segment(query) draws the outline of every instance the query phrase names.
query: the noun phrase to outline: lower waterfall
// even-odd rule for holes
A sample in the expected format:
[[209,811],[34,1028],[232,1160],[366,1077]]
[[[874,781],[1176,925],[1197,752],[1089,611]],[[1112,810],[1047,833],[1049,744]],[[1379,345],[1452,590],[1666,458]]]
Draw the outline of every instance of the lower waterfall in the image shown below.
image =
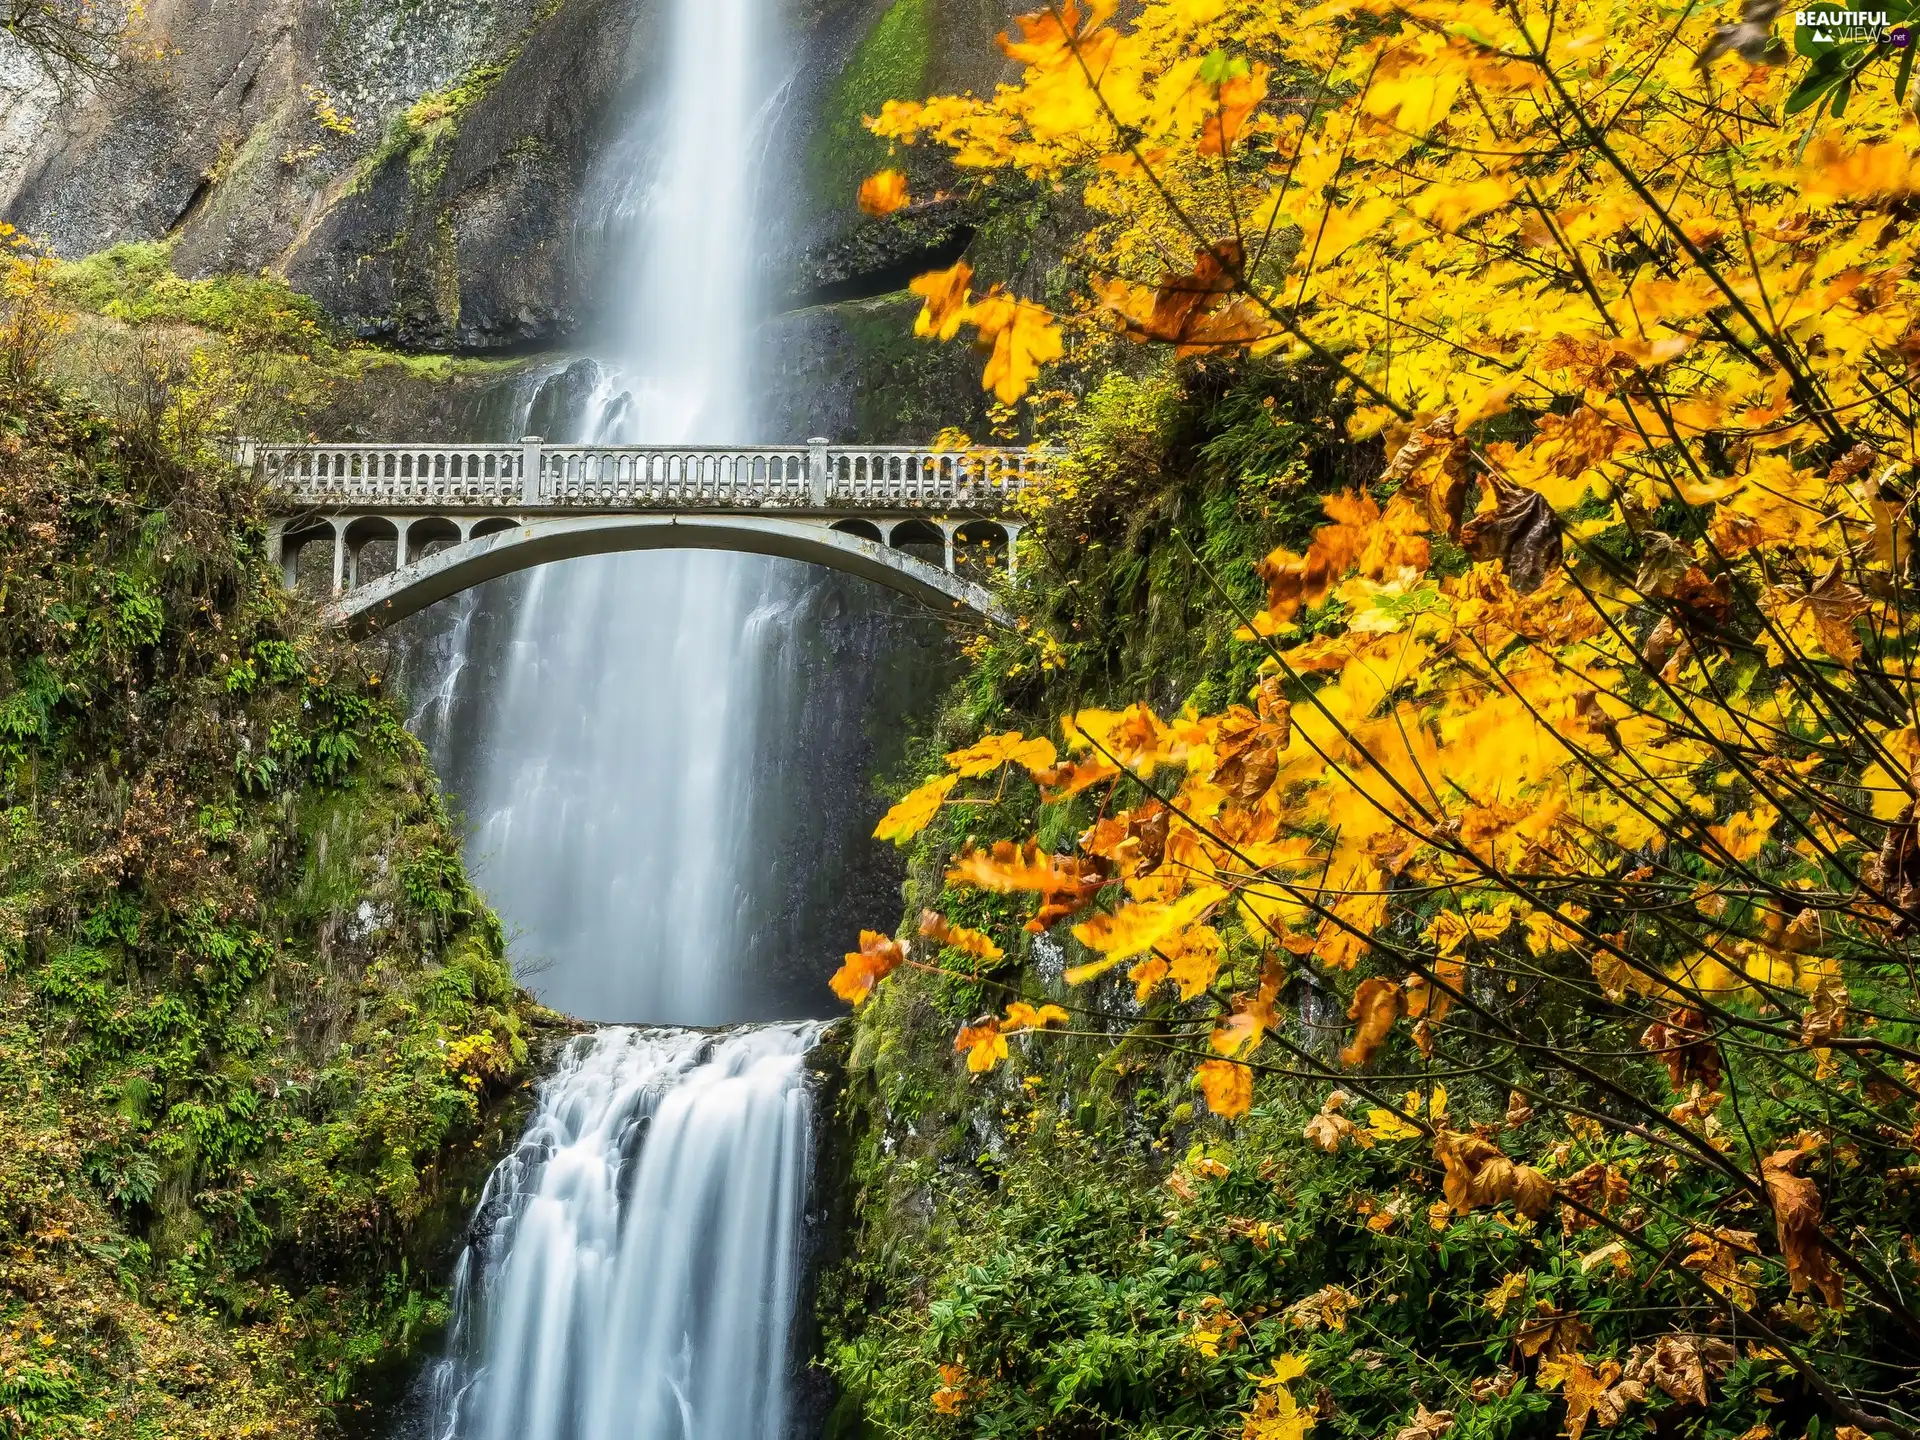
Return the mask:
[[453,1323],[446,1355],[428,1375],[432,1437],[448,1440],[784,1440],[788,1423],[790,1343],[812,1133],[812,1106],[804,1060],[824,1028],[815,1022],[709,1032],[613,1027],[574,1039],[539,1090],[536,1109],[516,1150],[492,1173],[455,1275]]

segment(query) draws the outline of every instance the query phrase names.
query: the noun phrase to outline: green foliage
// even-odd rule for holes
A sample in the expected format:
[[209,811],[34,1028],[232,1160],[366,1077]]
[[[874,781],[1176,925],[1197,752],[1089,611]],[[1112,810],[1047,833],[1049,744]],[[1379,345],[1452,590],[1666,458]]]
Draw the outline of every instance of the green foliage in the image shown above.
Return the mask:
[[0,455],[12,520],[0,540],[0,1092],[0,1247],[10,1258],[0,1297],[0,1435],[218,1436],[328,1433],[328,1406],[360,1403],[369,1377],[431,1340],[446,1305],[415,1262],[464,1208],[466,1167],[487,1162],[482,1122],[527,1070],[530,1003],[512,982],[497,925],[468,887],[444,812],[419,755],[362,658],[318,632],[266,565],[258,494],[230,468],[164,448],[41,391],[0,391],[0,425],[18,441]]
[[878,115],[886,99],[915,97],[925,94],[931,51],[932,7],[928,0],[894,0],[863,40],[838,78],[809,154],[809,187],[816,206],[823,211],[851,211],[859,181],[888,162],[889,146],[866,131],[861,118]]
[[218,275],[198,280],[185,280],[172,271],[170,242],[126,242],[80,260],[62,264],[53,279],[54,296],[62,303],[135,325],[166,323],[193,325],[226,336],[303,352],[330,343],[331,326],[317,302],[275,278]]

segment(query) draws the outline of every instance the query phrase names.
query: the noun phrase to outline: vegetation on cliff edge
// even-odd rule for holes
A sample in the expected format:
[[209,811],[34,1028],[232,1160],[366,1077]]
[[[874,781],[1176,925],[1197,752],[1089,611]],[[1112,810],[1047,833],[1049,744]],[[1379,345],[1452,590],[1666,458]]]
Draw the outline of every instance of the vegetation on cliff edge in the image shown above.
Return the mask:
[[48,290],[55,267],[15,241],[0,303],[0,1020],[0,1427],[4,1435],[164,1437],[332,1434],[351,1419],[378,1373],[405,1360],[441,1319],[444,1254],[486,1165],[489,1118],[526,1077],[533,1006],[513,982],[497,923],[467,884],[447,817],[422,758],[361,656],[321,634],[266,561],[260,495],[208,443],[237,400],[207,369],[148,373],[144,399],[109,417],[53,390],[35,373],[63,322]]

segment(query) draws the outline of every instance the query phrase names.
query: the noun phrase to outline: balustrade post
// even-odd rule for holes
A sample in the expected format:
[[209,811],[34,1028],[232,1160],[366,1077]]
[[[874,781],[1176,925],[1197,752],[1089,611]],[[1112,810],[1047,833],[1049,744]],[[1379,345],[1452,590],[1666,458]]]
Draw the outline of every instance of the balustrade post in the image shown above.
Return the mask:
[[809,474],[812,506],[817,509],[826,509],[829,499],[829,475],[828,452],[829,440],[824,437],[810,437],[808,441],[809,453]]
[[541,475],[543,451],[543,437],[535,435],[521,437],[522,454],[521,503],[526,506],[537,506],[541,498]]

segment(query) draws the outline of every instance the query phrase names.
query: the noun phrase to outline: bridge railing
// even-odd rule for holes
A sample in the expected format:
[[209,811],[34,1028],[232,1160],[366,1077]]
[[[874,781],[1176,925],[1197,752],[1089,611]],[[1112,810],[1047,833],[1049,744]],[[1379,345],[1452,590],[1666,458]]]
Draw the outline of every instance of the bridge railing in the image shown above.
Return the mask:
[[493,508],[520,504],[522,445],[320,445],[252,447],[252,456],[270,486],[302,504],[339,506],[455,508]]
[[1031,450],[889,446],[686,447],[554,445],[531,439],[504,445],[327,444],[242,447],[239,459],[259,466],[267,483],[294,505],[319,508],[476,509],[824,509],[997,510],[1035,480],[1047,457]]

